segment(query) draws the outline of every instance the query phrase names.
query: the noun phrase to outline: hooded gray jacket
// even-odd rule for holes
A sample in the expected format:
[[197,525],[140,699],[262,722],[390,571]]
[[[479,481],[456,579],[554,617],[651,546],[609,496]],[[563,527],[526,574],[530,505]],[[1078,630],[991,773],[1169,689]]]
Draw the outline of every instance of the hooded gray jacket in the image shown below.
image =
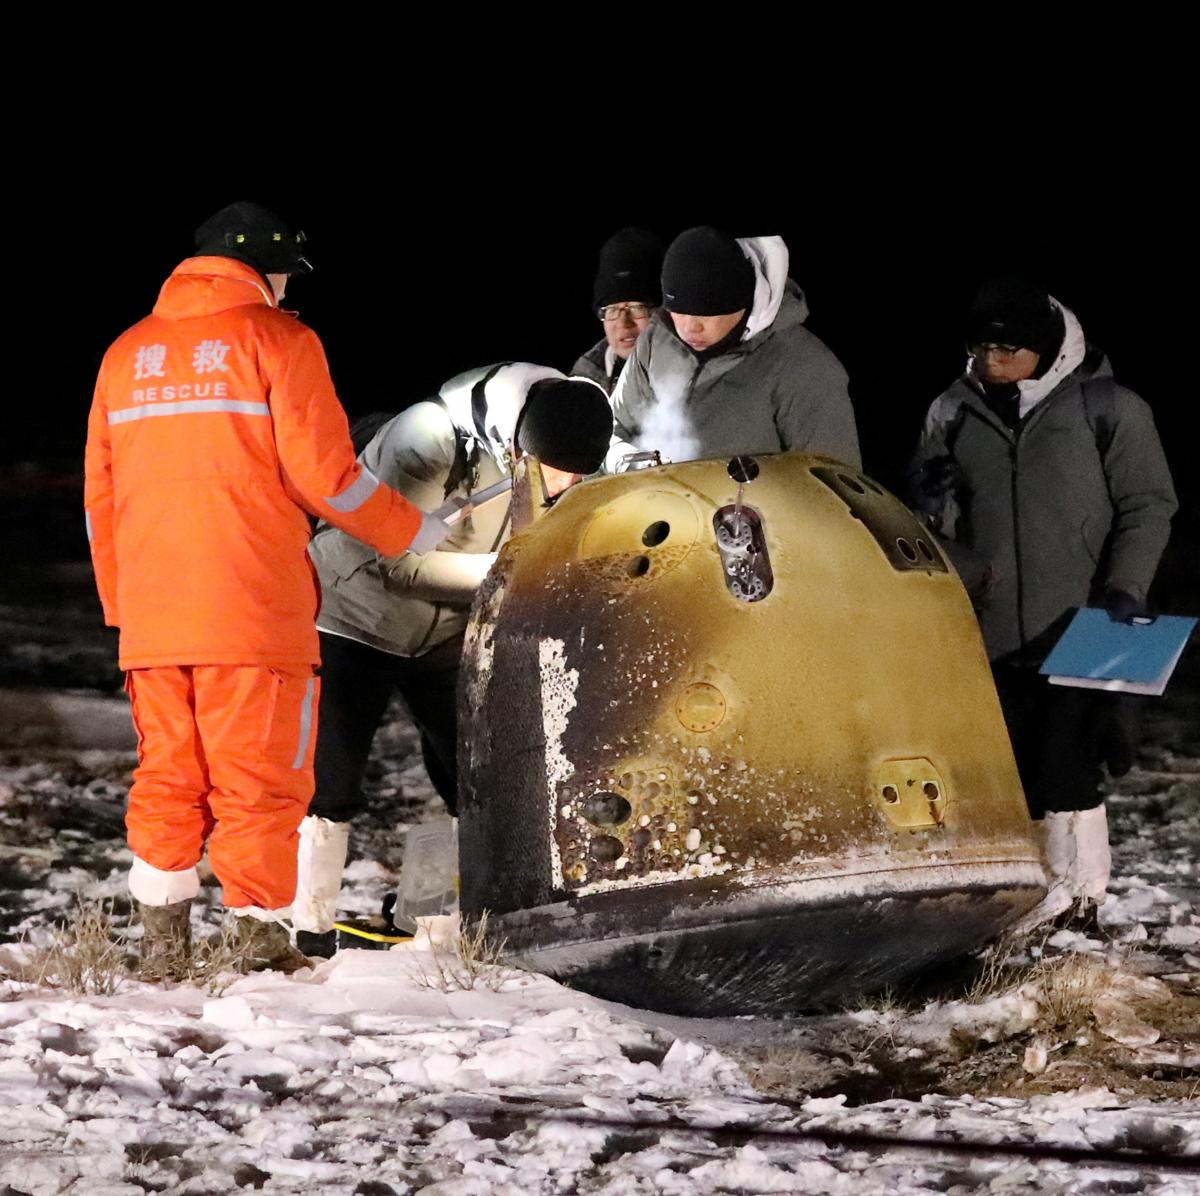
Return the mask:
[[[508,495],[500,495],[474,510],[435,552],[385,558],[333,527],[320,530],[308,549],[321,581],[322,601],[317,628],[400,656],[420,656],[464,632],[472,600],[507,533]],[[559,371],[524,362],[467,371],[446,383],[439,392],[441,402],[421,401],[384,424],[360,455],[360,461],[380,479],[425,511],[437,510],[447,499],[483,489],[509,474],[508,446],[531,385],[540,379],[565,377]],[[460,439],[472,465],[459,485],[446,492]],[[471,399],[476,385],[494,368],[495,372],[483,389],[484,404],[477,427]]]
[[1144,601],[1169,535],[1169,523],[1178,503],[1149,405],[1132,392],[1111,382],[1113,400],[1107,448],[1103,448],[1085,405],[1083,380],[1112,376],[1106,356],[1088,345],[1074,315],[1061,305],[1067,332],[1054,365],[1042,378],[1019,383],[1021,420],[1014,432],[989,408],[971,368],[930,407],[916,456],[917,468],[949,451],[963,479],[943,522],[943,532],[991,560],[998,577],[980,621],[990,658],[1004,658],[1034,640],[1070,608],[1098,601],[1106,588],[1121,589]]
[[787,278],[788,254],[781,237],[739,240],[756,272],[755,298],[741,342],[725,352],[702,361],[676,336],[667,312],[660,310],[643,333],[620,375],[612,396],[615,423],[614,442],[607,463],[611,471],[628,452],[657,449],[671,461],[794,450],[828,455],[858,468],[861,457],[844,367],[824,343],[803,326],[809,311],[801,290]]

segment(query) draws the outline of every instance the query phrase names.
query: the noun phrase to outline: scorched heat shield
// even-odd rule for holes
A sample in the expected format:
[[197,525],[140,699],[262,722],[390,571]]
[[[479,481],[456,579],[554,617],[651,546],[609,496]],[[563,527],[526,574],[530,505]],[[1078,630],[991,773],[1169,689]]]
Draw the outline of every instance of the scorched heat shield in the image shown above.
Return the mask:
[[508,542],[477,599],[465,647],[460,730],[461,899],[467,918],[490,912],[490,927],[517,959],[581,989],[631,1004],[704,1016],[803,1009],[887,983],[984,942],[1042,897],[1043,873],[975,617],[957,577],[916,517],[871,479],[827,459],[788,454],[651,468],[579,484]]

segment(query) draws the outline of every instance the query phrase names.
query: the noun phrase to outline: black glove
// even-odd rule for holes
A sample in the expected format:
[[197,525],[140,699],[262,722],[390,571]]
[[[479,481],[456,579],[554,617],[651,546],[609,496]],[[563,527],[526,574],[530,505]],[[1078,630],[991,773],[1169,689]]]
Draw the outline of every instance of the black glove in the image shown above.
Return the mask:
[[928,497],[942,497],[960,488],[963,480],[962,470],[955,458],[947,453],[929,459],[922,467],[919,485],[921,493]]
[[1119,589],[1109,588],[1104,593],[1103,604],[1112,622],[1128,622],[1134,617],[1145,613],[1143,604],[1132,595],[1125,591]]

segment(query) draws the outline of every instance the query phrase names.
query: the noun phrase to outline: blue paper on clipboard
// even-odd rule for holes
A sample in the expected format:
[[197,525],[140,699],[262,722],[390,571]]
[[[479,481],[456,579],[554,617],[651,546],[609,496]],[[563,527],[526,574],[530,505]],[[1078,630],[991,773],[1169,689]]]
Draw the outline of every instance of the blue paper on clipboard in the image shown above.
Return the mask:
[[1081,608],[1042,665],[1039,671],[1055,684],[1161,696],[1197,622],[1196,618],[1179,616],[1145,616],[1130,622],[1113,622],[1103,609]]

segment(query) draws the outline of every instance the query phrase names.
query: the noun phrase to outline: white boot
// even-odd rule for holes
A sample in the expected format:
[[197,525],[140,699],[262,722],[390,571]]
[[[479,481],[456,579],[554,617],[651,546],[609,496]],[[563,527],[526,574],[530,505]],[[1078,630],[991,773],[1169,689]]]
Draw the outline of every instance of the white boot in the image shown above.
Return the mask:
[[1048,812],[1043,820],[1045,866],[1047,874],[1047,893],[1043,900],[1010,928],[1009,934],[1022,935],[1053,919],[1071,907],[1075,901],[1074,886],[1074,873],[1076,853],[1074,826],[1075,812]]
[[1076,812],[1074,821],[1075,853],[1071,876],[1071,886],[1074,896],[1073,907],[1069,914],[1059,918],[1057,925],[1094,938],[1104,936],[1099,920],[1098,909],[1104,903],[1111,867],[1111,855],[1108,836],[1106,808],[1101,804],[1091,809]]
[[1075,855],[1072,881],[1073,895],[1078,899],[1086,899],[1100,905],[1104,902],[1111,870],[1111,855],[1105,806],[1101,804],[1091,809],[1076,811],[1074,818]]
[[349,823],[333,821],[309,815],[302,821],[299,828],[298,873],[296,894],[292,907],[292,921],[296,929],[316,933],[326,933],[334,929],[337,903],[348,849]]

